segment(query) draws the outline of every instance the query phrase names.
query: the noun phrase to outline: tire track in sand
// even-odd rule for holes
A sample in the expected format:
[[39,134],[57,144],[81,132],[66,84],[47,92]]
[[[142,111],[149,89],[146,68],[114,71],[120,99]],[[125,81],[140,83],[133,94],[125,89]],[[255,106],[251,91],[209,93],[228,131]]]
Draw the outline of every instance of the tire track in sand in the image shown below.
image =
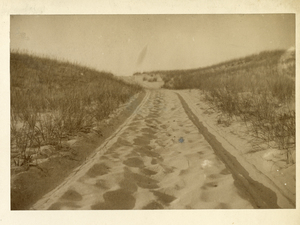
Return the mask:
[[73,177],[35,204],[33,209],[78,209],[85,210],[92,209],[96,210],[107,209],[202,209],[225,208],[253,208],[247,196],[236,187],[233,177],[222,161],[220,161],[212,148],[186,113],[177,95],[171,91],[152,91],[149,97],[117,133],[109,139],[105,146],[101,146],[106,150],[99,148],[98,154],[94,156],[87,166],[83,166]]

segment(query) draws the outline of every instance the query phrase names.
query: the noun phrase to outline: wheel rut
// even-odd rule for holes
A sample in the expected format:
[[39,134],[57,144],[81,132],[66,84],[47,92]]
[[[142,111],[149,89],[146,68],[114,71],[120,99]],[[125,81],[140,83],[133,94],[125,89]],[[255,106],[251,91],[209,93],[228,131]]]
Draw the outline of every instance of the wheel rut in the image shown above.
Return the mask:
[[69,210],[67,209],[86,210],[137,209],[206,209],[223,208],[244,209],[256,207],[250,197],[241,190],[240,186],[236,184],[236,180],[232,171],[219,157],[214,148],[204,135],[200,133],[197,125],[180,98],[173,91],[160,90],[151,91],[147,98],[134,113],[115,136],[109,139],[105,146],[99,149],[91,161],[73,177],[56,189],[42,198],[34,205],[33,209]]

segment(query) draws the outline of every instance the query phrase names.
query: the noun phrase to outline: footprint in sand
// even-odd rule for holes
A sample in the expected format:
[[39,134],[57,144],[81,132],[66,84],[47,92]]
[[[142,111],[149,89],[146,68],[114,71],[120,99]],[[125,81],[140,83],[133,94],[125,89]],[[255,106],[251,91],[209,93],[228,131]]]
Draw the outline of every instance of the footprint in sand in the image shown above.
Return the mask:
[[111,209],[130,209],[134,208],[136,200],[132,195],[132,193],[127,190],[123,189],[117,189],[119,190],[109,191],[103,194],[104,202],[100,202],[95,204],[91,206],[91,209],[95,210],[98,209],[106,210]]
[[124,161],[123,160],[123,164],[124,164],[130,167],[136,167],[141,168],[145,166],[143,161],[138,157],[133,157],[129,158]]
[[108,166],[103,163],[98,163],[96,164],[95,164],[90,168],[86,174],[91,177],[94,177],[103,175],[109,173],[110,169]]

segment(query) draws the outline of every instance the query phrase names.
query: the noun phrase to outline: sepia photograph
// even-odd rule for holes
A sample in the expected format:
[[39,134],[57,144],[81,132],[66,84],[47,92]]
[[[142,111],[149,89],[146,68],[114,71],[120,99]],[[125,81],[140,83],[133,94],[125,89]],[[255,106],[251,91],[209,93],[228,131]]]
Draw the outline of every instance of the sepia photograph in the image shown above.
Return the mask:
[[11,210],[122,210],[261,209],[296,209],[296,170],[295,73],[296,69],[295,54],[295,14],[278,13],[274,14],[216,14],[76,15],[10,15],[10,196]]
[[0,1],[1,126],[0,139],[2,154],[0,161],[0,224],[41,224],[166,225],[197,224],[218,225],[296,225],[300,224],[299,199],[299,156],[296,152],[299,101],[297,97],[300,83],[297,79],[299,35],[298,31],[300,4],[293,0],[212,0],[208,1],[186,0],[154,0],[150,1],[132,0],[71,0],[52,1],[36,0]]

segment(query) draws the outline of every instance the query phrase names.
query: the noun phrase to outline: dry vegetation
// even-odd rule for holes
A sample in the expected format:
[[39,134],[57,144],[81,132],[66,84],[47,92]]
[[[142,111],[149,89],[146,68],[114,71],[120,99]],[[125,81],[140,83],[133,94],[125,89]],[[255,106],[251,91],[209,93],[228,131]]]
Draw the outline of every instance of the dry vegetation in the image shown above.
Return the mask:
[[202,90],[206,101],[210,102],[212,107],[221,111],[225,120],[221,119],[217,122],[230,124],[231,120],[237,118],[244,121],[257,141],[266,144],[270,147],[278,148],[286,151],[287,157],[287,163],[295,163],[291,155],[295,154],[295,50],[286,51],[277,50],[263,52],[259,54],[233,60],[209,67],[197,69],[181,71],[160,71],[162,77],[165,83],[163,88],[180,89],[192,89],[194,88]]
[[101,132],[97,125],[102,120],[106,118],[121,104],[126,102],[135,94],[143,90],[140,86],[133,84],[129,84],[119,80],[111,74],[104,72],[99,72],[95,70],[69,63],[13,52],[10,59],[11,67],[11,156],[13,167],[24,167],[28,169],[31,166],[37,166],[38,159],[43,158],[47,152],[42,152],[43,146],[51,146],[58,151],[62,147],[62,141],[67,139],[78,132],[89,132],[93,130],[97,132]]

